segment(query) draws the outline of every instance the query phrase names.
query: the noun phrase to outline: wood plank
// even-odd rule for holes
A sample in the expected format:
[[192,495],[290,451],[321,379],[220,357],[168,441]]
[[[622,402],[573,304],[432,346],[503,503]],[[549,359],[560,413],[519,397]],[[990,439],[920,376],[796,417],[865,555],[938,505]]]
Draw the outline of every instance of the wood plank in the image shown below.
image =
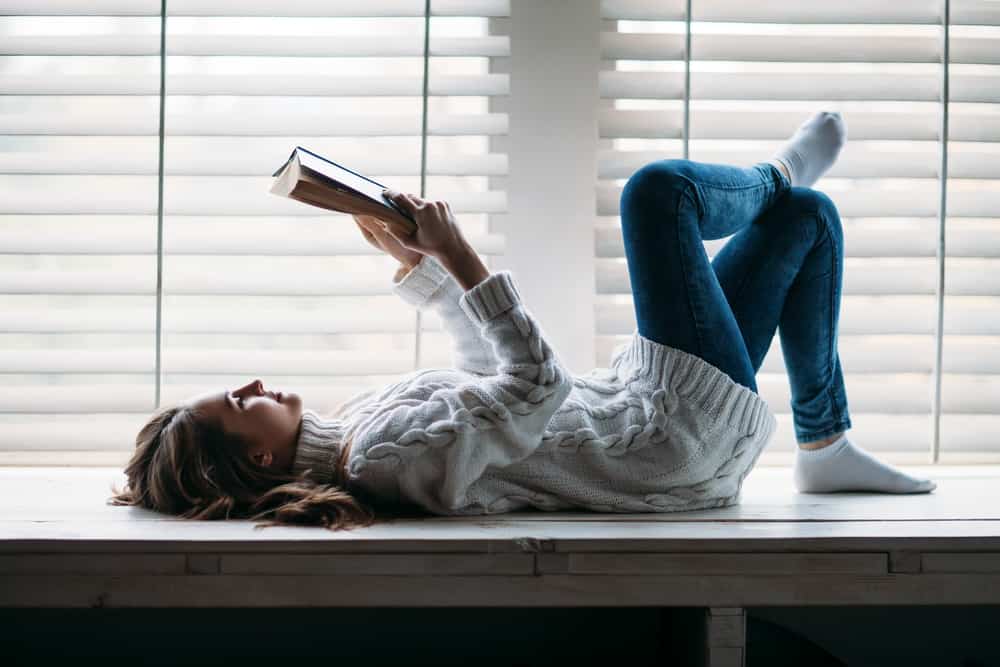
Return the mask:
[[[940,484],[934,493],[913,495],[849,493],[833,494],[799,494],[793,489],[790,469],[783,467],[759,468],[753,471],[744,484],[741,503],[732,507],[701,511],[610,515],[593,512],[550,512],[532,511],[511,513],[504,516],[522,521],[605,521],[612,515],[616,521],[660,522],[717,521],[779,521],[942,520],[1000,520],[1000,466],[948,468],[922,468],[919,473],[933,478]],[[65,519],[142,522],[176,521],[176,518],[139,508],[106,506],[112,481],[120,485],[125,481],[121,471],[113,468],[30,468],[0,467],[0,521],[33,521]],[[465,522],[469,517],[440,517],[446,521]]]
[[30,553],[13,555],[0,555],[0,575],[31,574],[127,575],[131,574],[170,575],[187,573],[186,560],[184,554],[46,554]]
[[692,553],[717,552],[762,553],[932,551],[1000,551],[1000,521],[812,522],[723,523],[717,522],[624,522],[520,521],[499,517],[453,522],[436,518],[408,520],[351,531],[332,532],[318,527],[283,526],[257,531],[246,521],[181,521],[165,523],[105,521],[81,525],[74,521],[21,522],[0,521],[0,553],[127,553],[162,552],[203,553],[235,552],[246,553],[526,553],[541,548],[559,553],[616,552]]
[[[764,467],[753,470],[743,485],[741,503],[730,507],[694,511],[612,515],[594,512],[519,512],[506,515],[525,521],[605,521],[610,515],[618,521],[859,521],[876,517],[882,521],[1000,519],[1000,466],[984,466],[982,470],[964,466],[954,468],[955,476],[946,468],[923,467],[918,474],[934,478],[939,487],[929,494],[898,495],[879,493],[845,493],[811,494],[797,493],[792,484],[790,467]],[[124,481],[121,471],[113,468],[0,468],[0,520],[38,521],[56,519],[142,521],[175,521],[174,517],[134,507],[114,507],[106,504],[112,482],[122,485]],[[450,517],[451,521],[467,521],[469,517]]]
[[889,555],[889,571],[895,573],[918,573],[921,571],[922,553],[915,551],[892,551]]
[[[569,553],[566,573],[582,575],[666,574],[679,575],[697,574],[714,575],[739,574],[747,576],[856,573],[854,574],[883,574],[888,572],[888,555],[883,553],[824,554],[793,553],[785,554],[711,554],[595,553]],[[539,568],[544,574],[545,568],[540,564]]]
[[923,553],[922,558],[922,571],[932,573],[1000,573],[1000,553]]
[[208,553],[204,554],[196,554],[187,554],[186,558],[187,564],[187,574],[218,575],[221,570],[221,555]]
[[155,576],[0,575],[0,607],[269,607],[486,606],[490,607],[585,606],[631,607],[640,606],[756,606],[1000,604],[1000,574],[925,574],[915,575],[763,576],[582,576],[566,575],[522,576],[383,576],[201,575]]
[[286,554],[249,555],[245,554],[222,554],[221,559],[221,574],[232,575],[264,574],[338,575],[359,576],[388,575],[440,576],[447,575],[534,575],[534,556],[527,554],[509,554],[377,554],[355,555],[333,554],[314,555]]

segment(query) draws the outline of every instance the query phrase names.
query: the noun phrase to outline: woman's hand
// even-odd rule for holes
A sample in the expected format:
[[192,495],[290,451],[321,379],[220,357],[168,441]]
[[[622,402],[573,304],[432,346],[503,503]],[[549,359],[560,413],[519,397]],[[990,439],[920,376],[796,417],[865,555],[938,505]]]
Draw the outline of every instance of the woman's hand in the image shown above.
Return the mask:
[[434,257],[442,262],[451,255],[465,251],[469,247],[456,222],[449,204],[444,201],[425,200],[415,195],[386,190],[385,194],[417,223],[417,231],[410,235],[401,234],[397,228],[387,226],[386,231],[404,248]]
[[392,256],[409,269],[414,267],[423,256],[420,252],[403,247],[396,239],[386,231],[386,223],[372,216],[360,215],[352,215],[366,241],[376,248]]
[[417,231],[411,235],[398,235],[392,227],[385,230],[404,247],[434,257],[456,280],[467,291],[487,278],[491,274],[476,252],[463,236],[446,201],[428,201],[413,195],[386,190],[385,195],[413,218],[417,225]]

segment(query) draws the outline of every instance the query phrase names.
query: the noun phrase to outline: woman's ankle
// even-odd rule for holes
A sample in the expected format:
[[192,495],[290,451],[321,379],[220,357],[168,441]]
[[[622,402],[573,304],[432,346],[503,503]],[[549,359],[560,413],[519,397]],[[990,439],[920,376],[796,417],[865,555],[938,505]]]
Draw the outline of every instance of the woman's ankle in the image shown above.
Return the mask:
[[798,443],[798,448],[806,450],[812,450],[821,449],[835,442],[845,432],[839,432],[830,436],[817,440],[800,443]]

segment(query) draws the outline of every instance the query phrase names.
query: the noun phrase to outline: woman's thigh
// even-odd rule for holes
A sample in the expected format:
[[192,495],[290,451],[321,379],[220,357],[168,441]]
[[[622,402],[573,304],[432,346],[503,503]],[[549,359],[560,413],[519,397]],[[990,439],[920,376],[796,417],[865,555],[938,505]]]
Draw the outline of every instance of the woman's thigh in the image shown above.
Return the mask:
[[665,178],[653,196],[640,196],[626,192],[622,196],[622,229],[638,332],[646,338],[696,355],[723,371],[738,383],[756,392],[755,374],[738,324],[707,255],[698,221],[698,207],[683,179]]

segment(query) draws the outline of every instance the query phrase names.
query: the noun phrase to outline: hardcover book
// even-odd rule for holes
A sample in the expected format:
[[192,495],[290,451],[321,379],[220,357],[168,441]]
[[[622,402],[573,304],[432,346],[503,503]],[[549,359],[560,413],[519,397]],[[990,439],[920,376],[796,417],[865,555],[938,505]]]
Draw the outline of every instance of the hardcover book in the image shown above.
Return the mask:
[[387,223],[395,225],[407,234],[412,234],[418,228],[412,218],[382,194],[385,185],[299,146],[294,149],[288,159],[273,175],[275,180],[269,192],[328,210],[352,214],[373,216]]

